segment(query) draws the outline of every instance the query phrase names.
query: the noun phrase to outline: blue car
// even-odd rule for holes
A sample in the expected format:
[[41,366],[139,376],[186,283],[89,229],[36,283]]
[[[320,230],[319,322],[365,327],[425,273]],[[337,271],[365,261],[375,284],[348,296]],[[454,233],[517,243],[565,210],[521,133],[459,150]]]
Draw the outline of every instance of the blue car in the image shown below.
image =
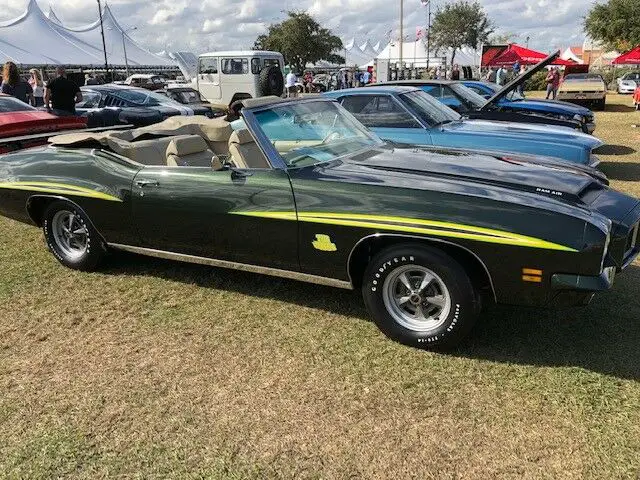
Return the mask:
[[[567,102],[554,100],[534,99],[527,99],[515,90],[511,91],[500,97],[495,103],[499,108],[505,111],[509,111],[540,114],[569,119],[578,118],[583,118],[587,133],[593,133],[596,128],[593,111],[587,108]],[[460,82],[466,87],[472,90],[484,98],[489,99],[496,95],[502,89],[498,84],[488,82],[469,80]]]
[[402,86],[376,86],[374,87],[341,90],[324,93],[327,97],[336,99],[359,120],[385,140],[406,144],[425,145],[481,151],[536,155],[559,158],[563,160],[588,166],[596,166],[599,162],[594,151],[604,143],[592,136],[569,128],[535,124],[500,122],[466,119],[418,88]]

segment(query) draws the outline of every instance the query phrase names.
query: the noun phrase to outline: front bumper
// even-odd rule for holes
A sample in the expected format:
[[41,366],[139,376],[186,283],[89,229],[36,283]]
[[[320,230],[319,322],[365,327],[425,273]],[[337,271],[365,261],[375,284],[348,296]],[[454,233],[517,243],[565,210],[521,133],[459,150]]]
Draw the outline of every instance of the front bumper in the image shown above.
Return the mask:
[[558,100],[591,101],[597,101],[602,100],[607,97],[605,92],[558,92]]
[[635,90],[636,87],[634,86],[629,86],[621,85],[620,87],[619,85],[618,92],[621,94],[633,94]]

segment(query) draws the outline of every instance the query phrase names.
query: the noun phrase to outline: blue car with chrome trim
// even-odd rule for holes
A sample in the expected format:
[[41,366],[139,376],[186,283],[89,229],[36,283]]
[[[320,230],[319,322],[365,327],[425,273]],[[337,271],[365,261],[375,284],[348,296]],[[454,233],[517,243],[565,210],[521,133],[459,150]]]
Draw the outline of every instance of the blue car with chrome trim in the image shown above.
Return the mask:
[[350,89],[328,92],[322,95],[336,99],[359,120],[385,140],[406,144],[427,145],[483,151],[536,155],[558,158],[570,162],[593,167],[600,163],[594,151],[603,145],[602,141],[590,135],[567,128],[536,124],[502,122],[466,119],[418,88],[394,86],[376,86],[367,88]]

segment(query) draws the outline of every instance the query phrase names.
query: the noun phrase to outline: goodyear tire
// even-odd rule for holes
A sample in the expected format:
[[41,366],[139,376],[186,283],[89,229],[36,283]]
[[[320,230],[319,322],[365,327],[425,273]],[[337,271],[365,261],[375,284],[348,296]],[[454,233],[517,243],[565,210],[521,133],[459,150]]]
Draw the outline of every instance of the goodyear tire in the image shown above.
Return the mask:
[[439,250],[411,244],[389,248],[377,254],[370,262],[365,272],[363,282],[363,295],[365,303],[376,324],[385,335],[403,344],[419,348],[451,348],[458,344],[469,332],[475,323],[480,311],[479,298],[469,277],[462,266],[449,256]]
[[105,255],[105,247],[102,240],[84,212],[72,203],[64,201],[55,201],[46,208],[43,217],[43,231],[46,243],[50,251],[59,262],[70,268],[83,271],[92,271],[96,269]]
[[262,96],[268,96],[273,95],[278,96],[282,96],[284,89],[284,79],[281,71],[279,67],[273,65],[261,69],[259,81],[260,92]]

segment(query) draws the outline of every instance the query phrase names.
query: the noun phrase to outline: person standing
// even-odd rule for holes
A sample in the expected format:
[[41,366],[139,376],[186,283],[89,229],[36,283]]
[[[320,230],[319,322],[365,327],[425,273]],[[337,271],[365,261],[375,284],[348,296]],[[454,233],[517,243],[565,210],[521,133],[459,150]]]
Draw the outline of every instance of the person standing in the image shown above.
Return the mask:
[[72,115],[76,113],[75,104],[82,101],[82,94],[78,86],[74,83],[66,78],[65,68],[59,65],[56,69],[56,78],[48,82],[45,91],[44,101],[45,105],[48,109],[52,109],[67,113]]
[[549,99],[550,97],[555,100],[556,98],[557,92],[559,85],[559,74],[556,68],[551,68],[546,76],[545,81],[547,86],[546,91],[546,99]]
[[313,75],[311,71],[306,71],[304,75],[304,85],[308,93],[312,93],[313,87]]
[[454,64],[451,74],[451,80],[459,81],[460,79],[460,73],[459,66],[456,64]]
[[291,67],[289,72],[286,77],[286,84],[287,94],[288,98],[296,98],[298,95],[296,84],[297,82],[297,75],[293,72],[293,68]]
[[30,78],[28,82],[32,89],[33,95],[33,99],[32,106],[36,107],[40,107],[44,106],[44,83],[42,80],[39,70],[34,68],[30,70]]
[[0,91],[5,94],[12,96],[27,104],[33,103],[33,91],[30,85],[21,79],[16,64],[12,62],[6,62],[3,67],[2,82],[0,86]]
[[367,69],[363,74],[363,85],[365,86],[370,83],[371,79],[371,75],[369,71]]

